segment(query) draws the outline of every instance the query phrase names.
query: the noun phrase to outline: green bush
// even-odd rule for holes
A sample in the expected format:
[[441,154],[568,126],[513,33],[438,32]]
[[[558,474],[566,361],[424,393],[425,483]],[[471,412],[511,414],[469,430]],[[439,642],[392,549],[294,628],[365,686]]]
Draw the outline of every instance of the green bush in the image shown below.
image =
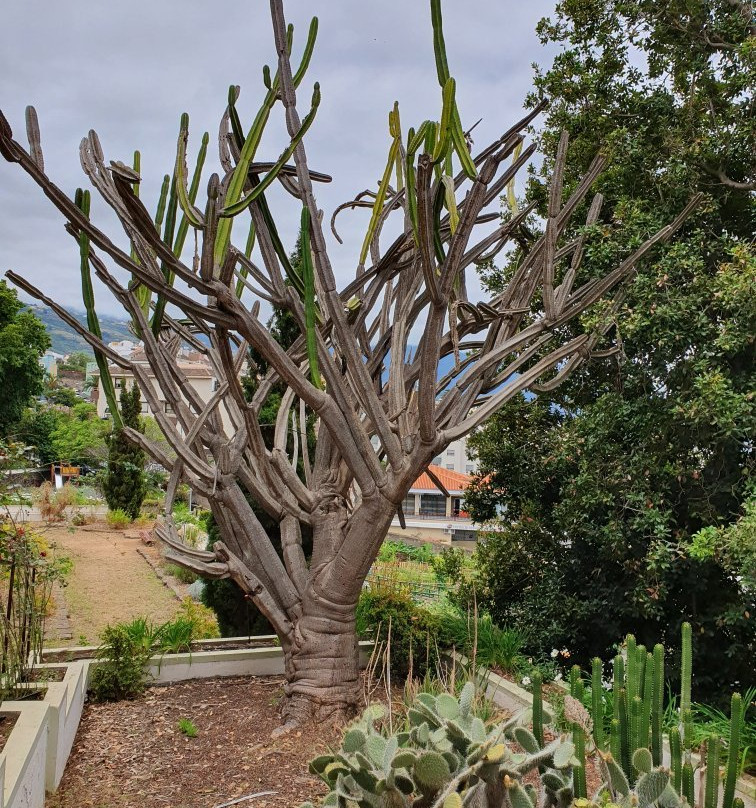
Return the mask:
[[358,635],[374,637],[377,643],[383,643],[385,648],[390,640],[390,661],[392,672],[404,677],[410,673],[422,676],[429,669],[435,669],[439,651],[448,645],[448,640],[444,635],[444,622],[442,616],[416,604],[407,592],[398,588],[379,584],[372,584],[361,593],[356,612]]
[[151,655],[151,642],[147,642],[146,635],[133,630],[134,624],[117,624],[105,628],[101,636],[102,644],[97,653],[98,664],[93,670],[89,688],[95,701],[114,701],[134,698],[143,692],[147,684],[146,665]]
[[167,573],[185,584],[191,584],[199,580],[200,576],[194,572],[186,568],[176,564],[165,564],[164,568]]
[[109,510],[106,516],[106,518],[108,525],[115,529],[120,530],[125,529],[132,521],[130,517],[121,509]]

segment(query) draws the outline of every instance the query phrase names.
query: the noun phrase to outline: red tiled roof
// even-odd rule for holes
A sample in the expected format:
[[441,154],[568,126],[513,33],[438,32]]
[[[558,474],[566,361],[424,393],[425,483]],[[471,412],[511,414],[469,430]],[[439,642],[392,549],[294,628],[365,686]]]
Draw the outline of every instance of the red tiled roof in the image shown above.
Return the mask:
[[[462,493],[469,485],[472,479],[472,476],[444,468],[436,465],[429,465],[430,469],[446,488],[451,493]],[[412,486],[410,490],[422,490],[439,491],[438,487],[431,479],[427,473],[423,473],[417,479]]]

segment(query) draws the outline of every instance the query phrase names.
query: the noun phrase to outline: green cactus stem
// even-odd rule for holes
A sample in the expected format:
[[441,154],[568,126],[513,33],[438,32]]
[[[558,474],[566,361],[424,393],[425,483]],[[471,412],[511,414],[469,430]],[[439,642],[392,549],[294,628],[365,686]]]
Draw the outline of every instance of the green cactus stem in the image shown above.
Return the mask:
[[618,718],[612,718],[610,725],[610,741],[609,745],[611,754],[615,760],[620,761],[621,757],[620,723]]
[[617,707],[617,711],[619,722],[619,733],[620,755],[617,761],[630,780],[632,778],[631,761],[631,730],[627,692],[623,687],[619,693],[619,697]]
[[575,756],[579,762],[578,766],[574,767],[573,772],[573,793],[575,799],[587,798],[586,765],[585,742],[585,733],[582,727],[576,724],[573,726],[573,741],[575,748]]
[[695,806],[695,793],[694,772],[693,767],[690,761],[686,761],[683,765],[682,772],[682,794],[689,806]]
[[602,683],[603,667],[601,660],[597,657],[592,660],[591,695],[591,707],[593,726],[593,735],[596,748],[600,750],[604,747],[604,717]]
[[739,766],[740,744],[740,734],[743,711],[742,697],[737,692],[731,696],[731,710],[730,731],[724,791],[722,808],[733,808],[735,789]]
[[639,747],[651,747],[651,718],[653,707],[654,665],[654,655],[647,652],[644,667],[643,703],[640,728]]
[[542,676],[538,671],[532,674],[532,723],[533,733],[540,747],[544,747],[543,716],[543,704],[542,687],[543,683]]
[[706,742],[706,770],[705,789],[704,808],[716,808],[718,797],[719,773],[719,738],[714,735],[710,735]]
[[[97,313],[95,307],[95,301],[89,262],[89,252],[90,246],[89,237],[82,231],[79,236],[80,258],[80,268],[83,299],[87,317],[87,327],[93,335],[102,340],[102,334]],[[103,390],[112,419],[114,429],[120,429],[122,425],[115,388],[108,366],[106,357],[99,349],[93,348]],[[88,219],[89,217],[91,200],[89,191],[77,189],[75,195],[75,204]]]
[[651,746],[654,765],[659,766],[662,762],[662,727],[664,708],[663,704],[664,692],[664,647],[660,644],[655,644],[653,652],[654,661],[653,666],[654,673],[651,718]]
[[635,695],[639,694],[637,645],[634,635],[628,634],[626,638],[627,670],[627,677],[626,686],[628,702],[631,703]]
[[630,749],[629,753],[631,760],[635,751],[643,746],[641,742],[641,732],[643,703],[639,695],[635,695],[630,705]]
[[584,691],[584,685],[581,674],[581,668],[577,665],[573,665],[570,670],[569,678],[570,682],[570,695],[578,701],[582,702]]
[[[682,627],[681,675],[680,712],[684,723],[686,714],[690,711],[691,703],[692,661],[692,628],[690,622],[683,622]],[[686,749],[690,749],[691,741],[689,734],[684,726],[683,731],[683,742]]]
[[305,308],[306,344],[312,384],[323,390],[323,384],[319,370],[317,340],[317,319],[314,278],[314,271],[310,248],[310,216],[308,207],[303,207],[301,218],[301,237],[302,271],[305,285],[304,304]]
[[625,686],[624,665],[624,659],[620,654],[614,657],[613,674],[613,703],[616,705],[618,701],[619,691]]
[[669,737],[671,764],[671,769],[673,777],[673,786],[678,793],[681,793],[682,787],[682,759],[681,738],[679,729],[676,727],[669,731]]

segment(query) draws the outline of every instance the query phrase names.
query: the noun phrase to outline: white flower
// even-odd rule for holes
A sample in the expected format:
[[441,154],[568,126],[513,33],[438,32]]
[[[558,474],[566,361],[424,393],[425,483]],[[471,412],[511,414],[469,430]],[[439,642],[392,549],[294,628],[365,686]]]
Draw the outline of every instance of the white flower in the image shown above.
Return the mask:
[[607,680],[602,680],[602,688],[608,691],[612,689],[613,688],[613,684],[612,682]]
[[552,649],[552,651],[550,653],[551,658],[554,659],[558,656],[559,656],[559,652],[560,653],[558,649]]
[[522,678],[521,683],[524,686],[528,686],[532,683],[530,677],[526,676]]
[[559,672],[555,675],[554,680],[555,681],[562,681],[563,677],[563,673]]

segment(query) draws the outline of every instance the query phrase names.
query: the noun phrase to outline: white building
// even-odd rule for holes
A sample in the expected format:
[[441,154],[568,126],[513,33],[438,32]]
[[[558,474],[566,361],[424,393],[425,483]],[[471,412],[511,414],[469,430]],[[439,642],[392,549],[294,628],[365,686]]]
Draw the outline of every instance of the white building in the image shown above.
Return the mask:
[[[192,387],[196,390],[203,402],[208,402],[219,386],[209,363],[203,356],[195,351],[180,351],[176,358],[177,365],[187,378]],[[109,363],[110,373],[117,391],[125,381],[130,389],[134,382],[134,376],[130,371]],[[154,379],[155,375],[150,368],[141,346],[135,345],[131,352],[122,355],[144,367],[148,378]],[[98,376],[97,385],[97,413],[100,418],[106,418],[110,411],[102,387],[102,383]],[[166,400],[164,395],[158,384],[154,384],[153,389],[158,399],[163,413],[167,414],[172,422],[176,420],[172,403]],[[232,435],[231,421],[225,408],[221,406],[218,411],[227,434]],[[142,391],[141,399],[142,405],[141,413],[145,416],[155,416]]]

